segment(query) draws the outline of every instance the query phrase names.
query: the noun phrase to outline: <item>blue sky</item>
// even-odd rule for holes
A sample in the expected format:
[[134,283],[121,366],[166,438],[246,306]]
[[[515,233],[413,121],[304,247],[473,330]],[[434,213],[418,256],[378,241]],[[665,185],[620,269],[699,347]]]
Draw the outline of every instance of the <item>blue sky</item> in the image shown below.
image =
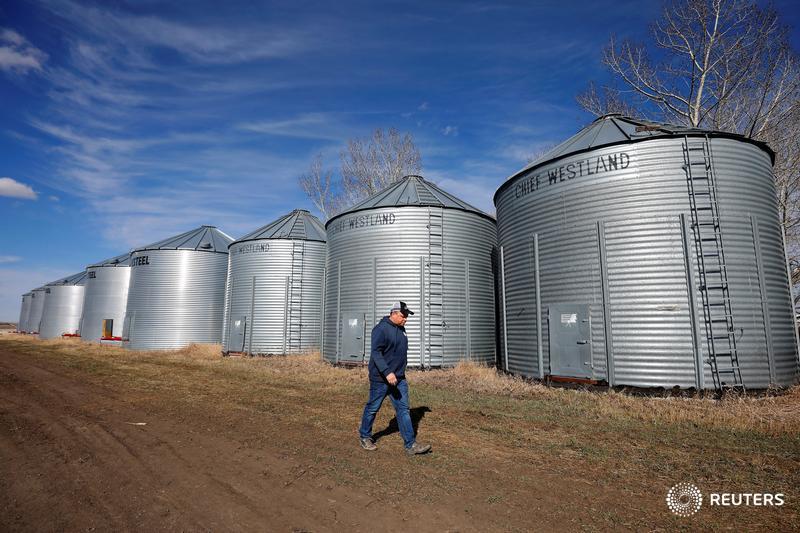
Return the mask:
[[[0,4],[0,245],[0,320],[16,321],[22,292],[84,268],[87,264],[203,224],[214,224],[236,238],[295,208],[313,209],[296,182],[317,152],[334,167],[347,138],[368,136],[377,126],[412,132],[423,157],[423,174],[447,190],[492,213],[492,194],[504,179],[525,164],[527,157],[569,136],[592,119],[573,102],[588,80],[606,80],[599,53],[611,34],[643,40],[660,4],[626,0],[586,2],[282,2],[150,2],[51,0],[18,3],[7,0]],[[786,0],[776,6],[796,28],[798,15]]]

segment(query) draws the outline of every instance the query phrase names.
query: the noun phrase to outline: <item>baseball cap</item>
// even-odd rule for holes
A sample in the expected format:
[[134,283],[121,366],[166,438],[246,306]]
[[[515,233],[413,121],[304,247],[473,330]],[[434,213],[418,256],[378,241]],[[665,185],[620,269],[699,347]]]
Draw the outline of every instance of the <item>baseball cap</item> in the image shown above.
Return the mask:
[[389,315],[390,314],[395,311],[399,311],[405,316],[414,315],[414,312],[410,310],[405,302],[399,301],[395,301],[392,305],[389,311]]

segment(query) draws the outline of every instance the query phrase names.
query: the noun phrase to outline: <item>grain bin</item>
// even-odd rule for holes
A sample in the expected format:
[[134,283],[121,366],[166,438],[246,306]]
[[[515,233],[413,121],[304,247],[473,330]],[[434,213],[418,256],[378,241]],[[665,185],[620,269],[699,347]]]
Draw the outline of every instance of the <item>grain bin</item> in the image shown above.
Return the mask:
[[233,242],[229,247],[229,263],[225,310],[226,316],[223,334],[223,348],[225,352],[244,352],[252,354],[281,354],[306,352],[320,347],[322,315],[322,295],[326,254],[325,229],[321,222],[306,210],[295,210],[273,222]]
[[738,135],[650,122],[611,115],[602,117],[507,180],[495,194],[502,268],[503,352],[505,368],[525,376],[596,380],[614,385],[699,388],[787,386],[795,382],[798,369],[797,341],[772,168],[774,153],[764,144]]
[[125,321],[123,327],[123,346],[133,349],[177,349],[193,343],[221,343],[228,247],[233,239],[211,225],[201,227],[132,251],[130,262],[131,270]]
[[387,314],[392,302],[402,300],[416,313],[407,323],[409,365],[429,367],[451,366],[462,360],[494,362],[496,352],[493,259],[496,242],[495,222],[491,217],[418,176],[408,176],[327,222],[328,253],[326,278],[323,350],[325,360],[336,363],[364,363],[369,359],[370,333],[373,325]]
[[32,298],[31,297],[32,293],[25,293],[22,297],[20,316],[19,321],[17,325],[17,332],[27,332],[27,324],[28,318],[30,314],[31,302]]
[[122,331],[126,308],[131,269],[129,265],[130,253],[126,253],[88,266],[86,279],[83,311],[80,332],[82,340],[87,341],[114,340],[121,340]]
[[45,286],[31,290],[31,300],[29,316],[26,321],[26,332],[29,333],[35,334],[39,332],[40,325],[44,308],[46,297]]
[[39,338],[44,339],[58,338],[65,335],[70,336],[75,336],[79,335],[79,330],[84,298],[84,285],[86,281],[86,272],[82,271],[46,285],[45,290],[46,295],[39,333]]

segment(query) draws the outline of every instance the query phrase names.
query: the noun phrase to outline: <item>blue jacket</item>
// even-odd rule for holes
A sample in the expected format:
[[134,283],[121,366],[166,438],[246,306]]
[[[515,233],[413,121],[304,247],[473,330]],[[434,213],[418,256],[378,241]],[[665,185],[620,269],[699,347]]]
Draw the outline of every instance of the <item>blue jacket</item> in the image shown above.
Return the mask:
[[368,368],[370,381],[385,382],[385,376],[393,372],[399,380],[404,377],[407,360],[408,341],[404,327],[398,326],[391,322],[388,316],[384,316],[372,330],[371,337],[371,350]]

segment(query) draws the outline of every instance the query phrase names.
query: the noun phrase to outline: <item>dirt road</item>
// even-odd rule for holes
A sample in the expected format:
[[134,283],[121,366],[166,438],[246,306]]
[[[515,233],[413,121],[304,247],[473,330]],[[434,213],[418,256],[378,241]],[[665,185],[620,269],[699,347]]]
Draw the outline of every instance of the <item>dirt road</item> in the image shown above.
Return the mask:
[[81,383],[8,351],[0,353],[0,488],[5,496],[0,512],[0,523],[13,530],[47,531],[60,530],[153,531],[157,530],[272,531],[370,530],[393,514],[396,520],[418,520],[432,530],[471,529],[469,517],[445,516],[433,509],[420,508],[398,513],[357,490],[344,489],[321,477],[305,478],[303,464],[276,449],[252,449],[242,445],[234,435],[209,430],[204,420],[182,420],[135,408],[122,393]]

